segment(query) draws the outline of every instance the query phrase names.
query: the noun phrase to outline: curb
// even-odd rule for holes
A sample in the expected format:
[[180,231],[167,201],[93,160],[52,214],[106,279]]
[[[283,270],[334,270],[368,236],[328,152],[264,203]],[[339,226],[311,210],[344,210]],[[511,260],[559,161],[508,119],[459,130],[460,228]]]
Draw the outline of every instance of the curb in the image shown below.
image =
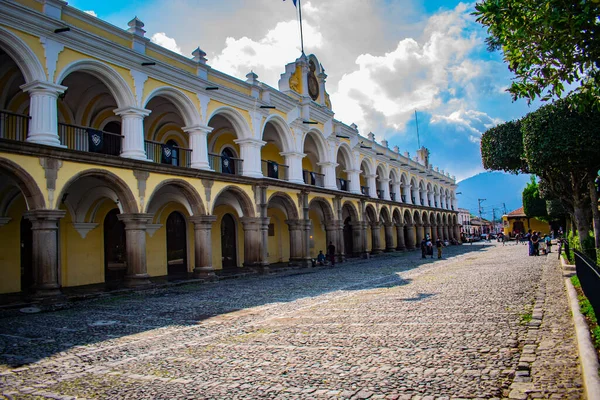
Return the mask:
[[584,386],[587,399],[600,399],[600,378],[598,374],[599,366],[597,353],[593,345],[589,331],[588,325],[580,311],[577,293],[568,277],[565,282],[574,323]]
[[568,264],[565,260],[565,259],[561,254],[560,261],[564,275],[569,277],[575,275],[576,273],[576,269],[574,264]]

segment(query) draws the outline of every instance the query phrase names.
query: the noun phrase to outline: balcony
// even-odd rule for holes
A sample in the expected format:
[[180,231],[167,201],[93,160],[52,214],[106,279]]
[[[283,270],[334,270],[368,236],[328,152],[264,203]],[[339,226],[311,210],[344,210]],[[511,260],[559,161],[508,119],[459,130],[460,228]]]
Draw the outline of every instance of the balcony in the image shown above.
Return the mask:
[[190,168],[191,162],[191,156],[192,150],[157,142],[146,140],[145,143],[145,149],[147,157],[152,161],[158,163]]
[[425,204],[424,199],[421,198],[420,201],[420,203],[423,207]]
[[437,201],[434,203],[436,208],[438,207],[438,202]]
[[411,197],[412,204],[416,204],[416,198],[415,197]]
[[0,111],[0,138],[18,141],[25,141],[27,137],[30,117],[27,115],[18,114],[5,111]]
[[396,197],[394,192],[390,192],[390,197],[392,201],[396,201]]
[[345,179],[339,178],[336,179],[337,182],[336,182],[338,190],[344,191],[348,191],[350,190],[349,187],[350,181]]
[[274,179],[283,180],[288,180],[289,174],[289,169],[287,165],[277,163],[277,162],[269,160],[261,160],[261,167],[263,176]]
[[383,194],[384,196],[383,190],[378,189],[377,191],[376,189],[377,198],[382,199],[383,199]]
[[367,186],[361,186],[361,194],[366,195],[364,196],[369,196],[369,187]]
[[324,175],[322,174],[306,170],[303,170],[303,179],[305,184],[320,187],[324,187]]
[[401,201],[404,203],[406,203],[406,195],[401,195]]
[[208,157],[209,163],[209,167],[216,172],[227,174],[242,175],[243,167],[243,160],[238,158],[234,158],[225,156],[221,156],[216,154],[209,154]]

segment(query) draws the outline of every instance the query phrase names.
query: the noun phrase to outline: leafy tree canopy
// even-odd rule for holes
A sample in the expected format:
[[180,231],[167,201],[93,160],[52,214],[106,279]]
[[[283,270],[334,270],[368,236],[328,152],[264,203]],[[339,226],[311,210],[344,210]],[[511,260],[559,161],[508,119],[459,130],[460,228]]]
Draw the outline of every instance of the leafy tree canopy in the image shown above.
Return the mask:
[[521,129],[521,120],[505,122],[490,129],[483,134],[481,141],[481,151],[483,166],[489,170],[500,170],[515,174],[528,172],[528,166],[524,158],[523,139]]
[[547,217],[546,205],[546,201],[540,198],[539,190],[538,189],[538,185],[534,176],[531,176],[531,182],[527,185],[523,191],[522,195],[523,199],[523,206],[524,212],[527,217]]
[[505,62],[516,77],[509,90],[515,100],[519,98],[526,98],[530,101],[538,97],[545,101],[553,98],[560,97],[565,93],[565,84],[576,88],[584,97],[585,102],[579,106],[593,105],[600,108],[600,30],[600,0],[483,0],[476,4],[474,13],[478,22],[486,27],[489,35],[487,42],[489,50],[502,50]]

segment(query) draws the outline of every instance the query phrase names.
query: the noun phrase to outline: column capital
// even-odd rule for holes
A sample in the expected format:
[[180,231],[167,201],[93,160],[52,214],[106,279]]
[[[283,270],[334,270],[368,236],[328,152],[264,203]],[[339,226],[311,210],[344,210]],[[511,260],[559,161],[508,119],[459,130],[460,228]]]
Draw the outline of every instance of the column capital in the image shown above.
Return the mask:
[[362,171],[359,169],[348,169],[343,171],[348,174],[355,173],[360,174]]
[[318,162],[317,165],[322,167],[326,167],[330,166],[336,168],[338,164],[334,162],[329,161],[326,161],[322,162]]
[[385,178],[379,178],[380,182],[385,183],[387,183],[391,181],[391,179],[387,178],[383,177]]
[[262,218],[252,217],[243,217],[239,219],[242,221],[243,228],[245,231],[250,230],[260,230],[262,223]]
[[67,87],[49,82],[37,80],[21,85],[20,87],[23,91],[31,94],[36,93],[42,93],[57,96],[67,90]]
[[182,130],[187,133],[191,135],[194,134],[209,134],[214,128],[212,127],[199,124],[195,124],[197,125],[194,125],[182,127]]
[[380,228],[382,224],[380,223],[382,222],[372,222],[368,224],[372,227],[370,228]]
[[370,179],[375,179],[377,178],[377,174],[371,174],[369,175],[365,175],[365,178]]
[[213,223],[216,221],[217,217],[213,215],[201,215],[197,216],[193,216],[189,218],[189,221],[193,223],[194,225],[194,229],[197,230],[211,230],[212,228]]
[[400,222],[401,223],[395,223],[395,226],[398,227],[404,227],[405,224]]
[[142,213],[130,213],[128,214],[117,214],[117,218],[125,224],[125,230],[145,230],[147,225],[153,220],[154,214]]
[[301,230],[305,227],[305,223],[303,219],[293,219],[291,220],[287,220],[283,221],[288,225],[288,228],[290,231],[295,230]]
[[149,110],[142,108],[135,107],[131,106],[133,107],[124,107],[113,110],[113,112],[117,115],[122,117],[127,116],[138,116],[142,118],[146,117],[147,116],[151,113],[151,110]]
[[393,227],[394,225],[394,223],[392,222],[385,222],[382,224],[386,227]]
[[298,157],[302,158],[306,156],[306,154],[301,152],[287,151],[289,152],[282,152],[278,153],[282,156],[287,157]]
[[56,222],[57,221],[65,216],[66,211],[64,210],[40,209],[36,210],[26,211],[23,215],[25,218],[33,222],[36,221],[52,221]]
[[264,146],[267,142],[264,141],[259,139],[251,138],[241,138],[243,139],[238,139],[234,140],[235,143],[241,145],[247,145],[253,147],[260,147]]

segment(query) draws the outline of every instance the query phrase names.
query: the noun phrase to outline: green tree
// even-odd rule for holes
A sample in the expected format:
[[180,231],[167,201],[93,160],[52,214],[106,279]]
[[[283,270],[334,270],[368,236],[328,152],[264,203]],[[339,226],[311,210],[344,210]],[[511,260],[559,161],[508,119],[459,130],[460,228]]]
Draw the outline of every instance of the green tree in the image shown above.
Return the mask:
[[531,176],[531,180],[524,189],[522,193],[522,198],[524,211],[525,215],[529,218],[543,218],[547,217],[546,205],[546,201],[541,198],[539,193],[538,184],[534,176]]
[[[600,249],[600,224],[594,180],[600,163],[600,114],[597,110],[584,107],[585,112],[571,105],[580,101],[581,95],[575,95],[570,99],[563,99],[547,105],[529,114],[521,120],[521,140],[523,151],[520,157],[526,164],[526,168],[518,168],[514,162],[516,158],[514,154],[510,155],[488,151],[486,143],[501,143],[506,140],[519,140],[515,132],[510,135],[504,135],[505,130],[493,128],[485,132],[482,138],[481,151],[484,166],[489,169],[516,172],[529,172],[535,174],[544,182],[544,191],[548,192],[548,197],[560,200],[573,217],[576,225],[580,242],[584,243],[590,229],[593,216],[596,247]],[[512,145],[503,143],[499,148],[508,150]],[[490,161],[489,157],[497,157]]]
[[562,96],[566,85],[576,88],[584,97],[586,105],[593,104],[600,109],[600,41],[596,38],[600,37],[600,0],[483,0],[476,4],[474,13],[478,22],[486,27],[489,35],[487,41],[489,51],[501,50],[509,69],[517,77],[508,90],[512,94],[513,99],[526,98],[530,101],[538,97],[547,100]]
[[521,120],[510,121],[489,129],[483,136],[481,142],[481,151],[484,168],[491,170],[501,170],[507,172],[516,174],[521,173],[526,173],[528,169],[527,163],[523,158],[524,150],[521,129]]

